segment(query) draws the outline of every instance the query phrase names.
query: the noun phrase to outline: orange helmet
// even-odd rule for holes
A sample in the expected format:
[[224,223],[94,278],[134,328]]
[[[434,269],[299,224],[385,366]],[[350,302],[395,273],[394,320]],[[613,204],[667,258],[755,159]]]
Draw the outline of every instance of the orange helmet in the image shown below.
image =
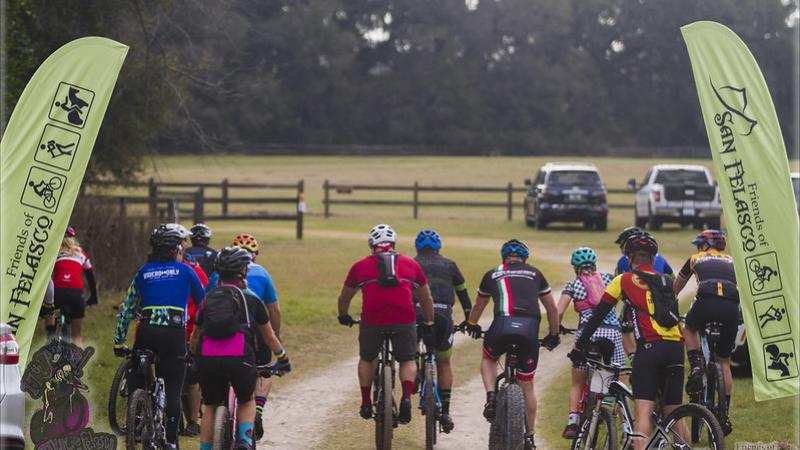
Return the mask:
[[259,250],[258,242],[255,237],[249,234],[240,234],[235,237],[233,241],[232,245],[238,247],[243,248],[255,254],[257,254]]

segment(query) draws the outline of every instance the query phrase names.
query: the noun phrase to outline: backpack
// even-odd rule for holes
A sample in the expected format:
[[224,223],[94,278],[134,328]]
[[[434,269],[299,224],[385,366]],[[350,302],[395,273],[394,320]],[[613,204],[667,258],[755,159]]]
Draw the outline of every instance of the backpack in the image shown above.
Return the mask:
[[[218,287],[209,292],[203,302],[203,323],[202,328],[205,335],[214,339],[224,339],[232,336],[241,330],[242,324],[246,324],[249,330],[250,324],[250,318],[244,293],[238,287],[225,285]],[[244,313],[245,320],[241,320]]]
[[680,321],[678,313],[678,302],[673,290],[673,286],[672,279],[667,275],[659,273],[648,273],[634,270],[633,273],[647,284],[654,307],[654,313],[650,314],[648,309],[648,313],[662,328],[671,328],[679,324]]
[[574,299],[574,308],[576,312],[581,312],[590,309],[594,309],[599,303],[605,291],[606,286],[600,273],[596,272],[588,275],[579,275],[578,278],[580,282],[583,286],[587,296],[582,300]]
[[378,261],[378,277],[377,284],[382,287],[393,287],[398,285],[398,278],[396,270],[396,266],[398,257],[398,253],[389,251],[390,252],[385,252],[377,253]]

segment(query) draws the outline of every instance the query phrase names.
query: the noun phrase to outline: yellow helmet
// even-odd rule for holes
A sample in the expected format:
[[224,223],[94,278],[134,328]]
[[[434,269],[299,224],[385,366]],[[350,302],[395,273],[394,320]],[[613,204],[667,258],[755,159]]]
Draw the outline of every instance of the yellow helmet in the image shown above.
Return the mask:
[[233,241],[232,245],[238,247],[245,249],[255,254],[257,254],[259,250],[258,242],[255,237],[249,234],[240,234],[235,237]]

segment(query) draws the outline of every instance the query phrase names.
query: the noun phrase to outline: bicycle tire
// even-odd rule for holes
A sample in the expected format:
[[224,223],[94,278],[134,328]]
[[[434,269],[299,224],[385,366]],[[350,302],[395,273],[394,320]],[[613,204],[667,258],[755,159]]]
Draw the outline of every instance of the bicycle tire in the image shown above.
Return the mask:
[[[121,398],[127,399],[129,395],[125,392],[126,388],[126,376],[131,364],[131,360],[126,357],[121,362],[116,371],[111,384],[108,401],[108,417],[111,430],[116,434],[120,436],[124,435],[127,427],[127,423],[120,424],[120,422],[126,422],[126,419],[119,420],[118,415],[118,403]],[[127,412],[127,404],[125,404],[121,411],[126,414]]]
[[[145,448],[146,443],[154,438],[153,409],[150,396],[144,389],[138,389],[133,392],[128,403],[128,411],[126,417],[126,450],[134,450],[138,448]],[[137,446],[139,443],[141,447]]]
[[490,439],[489,448],[492,450],[516,450],[523,445],[525,430],[526,410],[523,393],[520,386],[515,383],[509,383],[500,388],[496,395],[496,416],[490,428]]
[[392,444],[394,423],[393,406],[393,371],[391,364],[384,366],[383,381],[383,403],[384,407],[382,419],[384,423],[383,430],[383,443],[382,450],[391,450]]
[[226,405],[220,405],[215,410],[212,446],[213,450],[229,450],[232,446],[233,435],[231,437],[230,413]]
[[426,363],[425,368],[425,389],[424,408],[426,431],[426,450],[432,450],[436,443],[437,424],[436,403],[436,394],[434,386],[435,378],[435,371],[432,364]]
[[[662,435],[662,444],[668,445],[668,447],[660,446],[656,448],[686,448],[673,446],[670,442],[675,442],[678,444],[688,445],[678,434],[673,428],[679,421],[687,418],[704,424],[704,428],[708,430],[708,441],[699,441],[698,443],[701,447],[708,448],[712,450],[724,450],[724,436],[721,428],[715,416],[705,407],[698,404],[689,403],[680,406],[671,412],[663,421],[663,429],[666,433],[666,437]],[[668,438],[668,442],[663,442],[664,437]],[[700,433],[701,438],[707,433]]]
[[[588,420],[584,420],[580,425],[579,434],[572,440],[571,450],[585,450],[587,441],[591,441],[588,448],[595,450],[617,450],[617,431],[614,416],[609,407],[601,406],[599,418],[597,427],[592,434],[591,439],[586,438],[590,433],[591,419],[592,415],[589,415]],[[602,435],[606,436],[605,437],[602,444],[598,445],[597,438]],[[604,434],[598,431],[605,429]]]

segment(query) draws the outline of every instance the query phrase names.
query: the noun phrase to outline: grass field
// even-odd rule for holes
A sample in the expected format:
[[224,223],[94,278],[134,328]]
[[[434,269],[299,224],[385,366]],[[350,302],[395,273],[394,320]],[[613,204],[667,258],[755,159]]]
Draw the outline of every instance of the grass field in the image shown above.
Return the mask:
[[[237,182],[293,182],[305,178],[307,208],[305,239],[296,241],[292,222],[209,222],[214,232],[212,246],[223,247],[239,232],[255,233],[263,247],[258,260],[269,270],[277,286],[283,312],[284,328],[281,334],[296,371],[277,382],[275,389],[280,390],[282,384],[300,382],[305,375],[317,373],[345,358],[357,356],[356,331],[339,326],[336,320],[336,298],[350,264],[367,253],[366,233],[375,223],[388,222],[400,233],[399,251],[413,254],[413,238],[421,228],[434,228],[443,236],[445,254],[458,261],[472,294],[482,274],[498,262],[500,244],[513,236],[524,240],[531,246],[533,263],[541,268],[553,286],[560,289],[570,276],[569,255],[574,247],[589,245],[599,252],[602,267],[611,268],[620,253],[613,243],[619,230],[632,224],[632,210],[612,210],[607,232],[590,232],[567,226],[539,232],[525,226],[518,208],[513,221],[506,221],[503,209],[422,208],[419,221],[412,220],[410,207],[336,207],[333,218],[322,218],[322,184],[325,179],[346,183],[384,183],[505,186],[509,181],[520,187],[524,178],[533,176],[540,163],[560,158],[418,158],[209,156],[197,158],[173,157],[155,159],[144,175],[172,181],[219,181],[225,177]],[[122,300],[121,292],[103,292],[101,304],[88,312],[85,339],[98,350],[87,370],[93,408],[93,427],[102,430],[108,429],[105,413],[108,386],[118,363],[111,350],[114,313],[110,306]],[[738,427],[735,438],[748,441],[785,441],[799,443],[793,427],[797,419],[796,399],[754,404],[748,380],[737,380],[734,417]],[[330,424],[330,448],[352,448],[356,442],[371,442],[370,426],[355,417],[358,399],[353,397],[352,404],[341,405],[341,416]],[[640,178],[658,160],[605,158],[593,159],[608,187],[623,187],[629,177]],[[564,371],[564,384],[539,396],[554,409],[540,412],[540,433],[560,433],[566,414],[565,392],[568,387],[568,372]],[[679,267],[692,250],[689,242],[695,231],[667,225],[657,236],[664,254],[674,266]],[[413,448],[420,442],[419,421],[412,427],[399,433],[403,448]],[[457,377],[477,376],[477,357],[456,362]],[[464,354],[476,355],[477,343],[465,345]],[[196,448],[197,440],[184,442],[183,448]],[[355,389],[355,374],[343,373],[331,376],[352,377]],[[350,311],[358,312],[360,300],[356,300]],[[29,415],[36,405],[29,402]],[[590,161],[582,157],[568,160]]]

